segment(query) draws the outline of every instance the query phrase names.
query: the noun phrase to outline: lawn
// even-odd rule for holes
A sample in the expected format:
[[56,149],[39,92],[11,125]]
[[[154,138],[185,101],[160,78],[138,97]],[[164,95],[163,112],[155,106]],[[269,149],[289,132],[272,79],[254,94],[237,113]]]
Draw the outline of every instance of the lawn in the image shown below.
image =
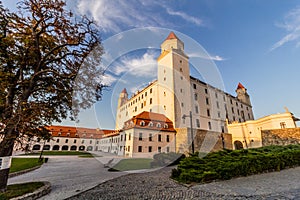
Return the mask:
[[[87,156],[92,155],[88,152],[78,151],[43,151],[43,155],[44,155],[48,156],[46,155],[62,156],[68,155],[81,156]],[[38,153],[33,153],[23,154],[24,156],[29,155],[40,155],[40,152],[36,152]]]
[[199,158],[199,154],[195,154],[182,160],[175,170],[173,168],[172,174],[172,178],[180,182],[187,183],[191,183],[196,182],[201,183],[206,182],[210,182],[214,180],[226,180],[234,177],[245,176],[267,172],[278,171],[289,167],[300,166],[300,145],[289,145],[287,146],[269,146],[260,148],[244,150],[226,150],[207,154],[204,158]]
[[34,191],[43,186],[44,186],[44,183],[42,182],[32,182],[28,183],[18,184],[8,185],[7,190],[6,192],[2,193],[0,193],[0,200],[5,200],[13,198],[19,196],[29,193],[33,192]]
[[136,170],[145,169],[149,169],[151,168],[151,164],[150,164],[153,160],[154,159],[142,158],[134,158],[130,159],[124,159],[117,163],[116,165],[109,169],[109,171],[123,171]]
[[43,163],[38,161],[40,160],[37,158],[12,158],[12,162],[10,170],[10,173],[16,172],[32,168],[38,166],[42,165]]

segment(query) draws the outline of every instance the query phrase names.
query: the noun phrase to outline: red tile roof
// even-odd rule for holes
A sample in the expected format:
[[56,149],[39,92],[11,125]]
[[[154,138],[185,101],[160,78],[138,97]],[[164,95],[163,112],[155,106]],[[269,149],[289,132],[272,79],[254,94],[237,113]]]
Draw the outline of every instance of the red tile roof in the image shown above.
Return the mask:
[[108,133],[113,132],[113,130],[106,130],[87,128],[78,127],[64,126],[49,126],[48,129],[51,133],[52,137],[61,137],[80,138],[89,138],[98,139],[102,138],[102,136]]
[[170,33],[166,39],[165,40],[175,39],[179,39],[178,38],[173,31],[171,32]]
[[126,88],[124,88],[121,93],[127,93],[127,92]]
[[245,88],[239,81],[238,87],[237,85],[237,89],[245,89]]
[[144,112],[141,113],[135,116],[131,119],[125,122],[124,127],[124,129],[137,128],[141,128],[154,130],[165,131],[176,132],[173,126],[173,122],[164,115],[162,114],[144,111]]

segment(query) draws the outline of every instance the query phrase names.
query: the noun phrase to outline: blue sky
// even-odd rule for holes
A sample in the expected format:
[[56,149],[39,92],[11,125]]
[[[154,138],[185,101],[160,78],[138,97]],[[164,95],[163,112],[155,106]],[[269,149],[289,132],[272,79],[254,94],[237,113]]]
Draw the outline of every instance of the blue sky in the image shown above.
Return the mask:
[[[213,72],[216,76],[207,81],[217,87],[224,87],[225,91],[234,95],[239,81],[247,88],[250,95],[256,118],[275,113],[284,112],[284,105],[299,118],[300,116],[299,100],[300,96],[300,41],[300,1],[264,0],[199,0],[163,1],[82,0],[68,1],[68,7],[78,14],[85,14],[95,17],[101,29],[104,47],[107,53],[104,58],[104,65],[107,69],[107,74],[104,80],[112,86],[104,93],[103,100],[95,104],[93,108],[81,113],[78,126],[107,128],[114,129],[114,117],[118,94],[125,85],[130,93],[156,78],[155,62],[159,52],[159,46],[170,31],[174,31],[185,43],[185,48],[192,60],[195,54],[211,58],[212,61],[206,63],[205,69],[217,69],[219,73]],[[16,4],[12,1],[6,0],[3,5],[13,8]],[[63,122],[68,125],[74,125],[74,122]],[[200,70],[199,77],[205,72]],[[196,60],[192,65],[197,65]]]

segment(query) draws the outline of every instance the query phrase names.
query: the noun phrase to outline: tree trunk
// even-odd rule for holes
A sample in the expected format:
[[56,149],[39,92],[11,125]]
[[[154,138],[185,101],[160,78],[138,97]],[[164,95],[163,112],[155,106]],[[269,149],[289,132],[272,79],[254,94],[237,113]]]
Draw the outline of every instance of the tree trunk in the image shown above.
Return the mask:
[[[5,134],[4,138],[3,139],[0,144],[0,157],[4,157],[11,156],[13,151],[14,145],[15,140],[17,136],[17,133],[14,133],[10,132],[10,134]],[[7,186],[8,177],[10,168],[5,168],[7,169],[1,169],[0,172],[0,191],[5,191]]]

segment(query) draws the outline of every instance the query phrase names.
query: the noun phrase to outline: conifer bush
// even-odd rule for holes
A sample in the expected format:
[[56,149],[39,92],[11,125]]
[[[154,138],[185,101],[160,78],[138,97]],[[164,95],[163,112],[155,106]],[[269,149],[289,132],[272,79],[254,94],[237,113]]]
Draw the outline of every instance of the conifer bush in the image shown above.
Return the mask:
[[196,182],[200,183],[209,182],[216,180],[227,180],[234,177],[245,176],[267,172],[276,171],[291,167],[300,166],[300,145],[289,145],[287,146],[270,146],[253,149],[243,150],[225,150],[217,152],[213,152],[202,158],[199,157],[197,153],[183,159],[177,167],[176,169],[173,169],[171,177],[179,182],[188,183]]

